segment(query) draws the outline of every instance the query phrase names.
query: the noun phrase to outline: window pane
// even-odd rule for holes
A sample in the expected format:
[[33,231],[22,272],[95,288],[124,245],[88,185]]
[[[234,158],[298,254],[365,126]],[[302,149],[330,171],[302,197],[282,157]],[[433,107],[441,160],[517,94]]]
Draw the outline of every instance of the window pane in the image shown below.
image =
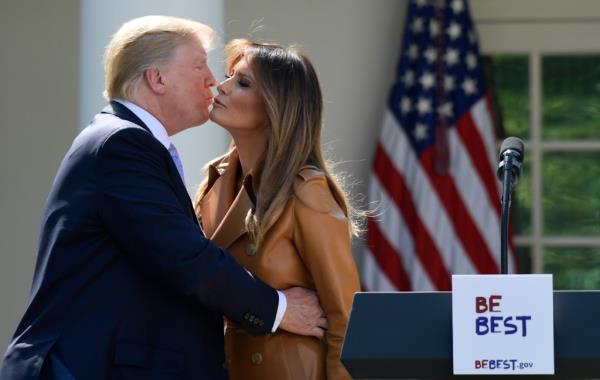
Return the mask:
[[513,234],[524,236],[531,235],[532,231],[531,222],[532,196],[530,161],[530,157],[526,154],[524,160],[522,174],[517,184],[513,188],[512,203],[510,211],[511,222],[513,230]]
[[530,112],[529,99],[529,60],[527,55],[493,55],[490,60],[492,73],[491,76],[493,83],[489,84],[494,93],[499,104],[500,112],[505,135],[517,136],[526,140],[529,136],[529,116]]
[[542,58],[543,114],[543,121],[542,134],[543,138],[549,140],[572,139],[600,138],[600,55],[582,55],[580,56],[547,56]]
[[543,154],[543,230],[546,235],[564,235],[587,236],[600,235],[600,152],[582,152],[570,153],[561,152]]
[[600,289],[600,248],[546,248],[544,251],[544,272],[553,274],[554,289],[561,290],[583,290]]

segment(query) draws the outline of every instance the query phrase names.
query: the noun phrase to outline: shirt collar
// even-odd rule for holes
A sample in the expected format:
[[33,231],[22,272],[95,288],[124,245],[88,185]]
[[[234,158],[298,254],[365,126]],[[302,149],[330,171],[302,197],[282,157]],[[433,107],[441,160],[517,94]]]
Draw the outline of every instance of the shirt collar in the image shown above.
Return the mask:
[[122,99],[113,99],[126,107],[135,114],[138,118],[142,120],[150,130],[153,136],[168,150],[171,144],[168,133],[164,127],[157,118],[144,109],[137,105],[129,101]]

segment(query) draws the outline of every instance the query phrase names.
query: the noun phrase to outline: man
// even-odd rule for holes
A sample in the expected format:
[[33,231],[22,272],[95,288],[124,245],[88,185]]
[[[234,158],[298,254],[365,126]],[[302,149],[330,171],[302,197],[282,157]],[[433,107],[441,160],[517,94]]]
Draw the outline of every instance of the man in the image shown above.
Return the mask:
[[6,352],[0,371],[0,379],[82,379],[226,379],[223,343],[223,315],[250,332],[261,334],[281,329],[322,338],[326,322],[315,294],[305,289],[295,288],[279,293],[251,276],[224,251],[205,238],[196,219],[183,181],[179,158],[169,139],[170,135],[207,121],[215,79],[207,65],[206,49],[214,33],[208,26],[186,20],[156,15],[133,20],[123,25],[107,47],[105,63],[105,95],[111,102],[75,140],[60,166],[44,211],[39,250],[29,305]]

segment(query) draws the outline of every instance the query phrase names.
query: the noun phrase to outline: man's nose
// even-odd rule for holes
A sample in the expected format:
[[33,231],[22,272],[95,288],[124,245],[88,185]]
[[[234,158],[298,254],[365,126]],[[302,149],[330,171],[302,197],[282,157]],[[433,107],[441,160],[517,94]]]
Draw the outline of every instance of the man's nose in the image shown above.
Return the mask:
[[217,81],[214,75],[210,69],[208,69],[209,75],[206,82],[206,87],[212,87],[216,85],[217,83]]

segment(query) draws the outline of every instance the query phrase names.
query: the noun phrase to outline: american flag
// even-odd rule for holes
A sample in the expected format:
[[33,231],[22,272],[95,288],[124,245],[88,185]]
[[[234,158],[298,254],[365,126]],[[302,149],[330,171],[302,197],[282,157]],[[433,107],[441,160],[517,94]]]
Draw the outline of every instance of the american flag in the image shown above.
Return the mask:
[[[479,55],[477,39],[466,2],[462,0],[412,0],[409,5],[397,75],[383,119],[382,131],[376,148],[368,199],[380,209],[368,221],[367,243],[362,272],[363,287],[372,291],[416,290],[451,290],[451,274],[487,274],[500,273],[500,215],[499,184],[496,179],[496,144],[491,116],[491,99],[484,82],[484,72]],[[512,249],[509,255],[509,271],[515,271]]]

